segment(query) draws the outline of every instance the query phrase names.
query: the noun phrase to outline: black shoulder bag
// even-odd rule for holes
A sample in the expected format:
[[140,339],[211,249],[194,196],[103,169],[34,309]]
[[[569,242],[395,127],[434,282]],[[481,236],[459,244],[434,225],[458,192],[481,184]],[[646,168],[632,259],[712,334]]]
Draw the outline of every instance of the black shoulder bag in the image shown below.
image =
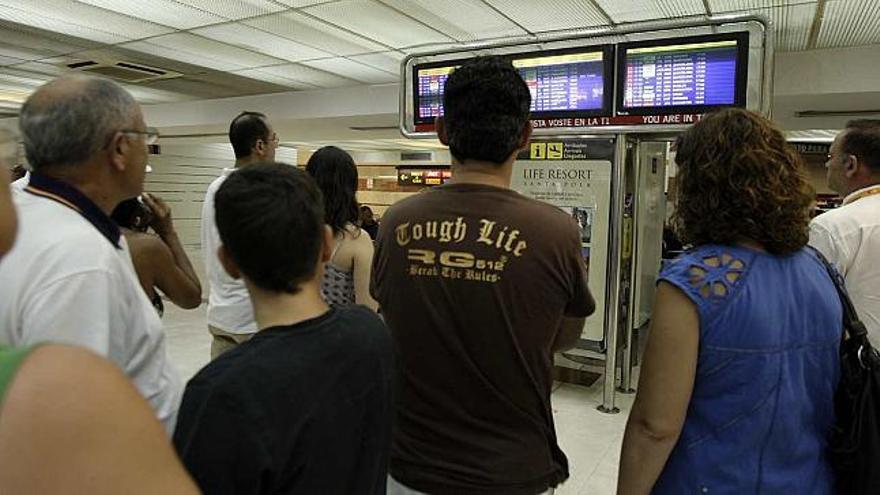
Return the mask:
[[868,340],[866,327],[860,320],[845,288],[843,278],[820,252],[813,250],[824,264],[835,286],[843,308],[843,323],[844,331],[840,349],[841,377],[834,399],[836,419],[829,444],[830,460],[835,473],[838,492],[845,495],[880,494],[880,354],[873,348]]

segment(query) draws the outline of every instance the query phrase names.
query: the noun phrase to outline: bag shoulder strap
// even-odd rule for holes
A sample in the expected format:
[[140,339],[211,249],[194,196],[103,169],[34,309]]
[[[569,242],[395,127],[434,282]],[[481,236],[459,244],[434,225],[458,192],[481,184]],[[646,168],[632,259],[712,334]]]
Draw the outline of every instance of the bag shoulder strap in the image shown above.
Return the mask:
[[807,246],[824,266],[835,287],[843,308],[843,321],[844,329],[850,339],[857,339],[861,345],[868,344],[867,335],[867,329],[863,322],[859,319],[857,312],[845,287],[845,283],[843,278],[837,270],[820,251],[811,246]]

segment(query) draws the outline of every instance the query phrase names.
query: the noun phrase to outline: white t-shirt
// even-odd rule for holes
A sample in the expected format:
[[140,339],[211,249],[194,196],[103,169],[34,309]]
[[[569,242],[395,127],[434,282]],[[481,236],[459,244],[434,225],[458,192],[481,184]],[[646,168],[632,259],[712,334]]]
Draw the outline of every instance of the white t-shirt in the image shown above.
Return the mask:
[[853,193],[845,198],[843,206],[825,213],[812,220],[810,227],[810,244],[824,254],[836,267],[844,277],[847,289],[860,318],[867,327],[872,344],[880,346],[880,194],[876,194],[858,197],[870,188]]
[[74,209],[76,205],[61,199],[65,204],[24,191],[14,191],[13,198],[19,217],[19,231],[14,247],[0,262],[0,343],[16,346],[28,346],[46,342],[70,344],[87,348],[115,363],[133,382],[135,386],[151,405],[169,433],[173,432],[182,393],[182,383],[167,358],[161,321],[138,281],[124,237],[118,237],[118,248],[88,220]]
[[13,190],[23,191],[28,184],[30,177],[30,173],[31,172],[27,171],[24,176],[12,182],[10,185]]
[[256,334],[257,327],[249,294],[243,281],[234,279],[226,273],[219,260],[217,253],[221,243],[215,220],[214,196],[225,179],[236,169],[226,168],[222,175],[213,181],[208,187],[202,209],[201,228],[202,252],[210,288],[208,301],[207,316],[208,324],[227,332],[235,334]]

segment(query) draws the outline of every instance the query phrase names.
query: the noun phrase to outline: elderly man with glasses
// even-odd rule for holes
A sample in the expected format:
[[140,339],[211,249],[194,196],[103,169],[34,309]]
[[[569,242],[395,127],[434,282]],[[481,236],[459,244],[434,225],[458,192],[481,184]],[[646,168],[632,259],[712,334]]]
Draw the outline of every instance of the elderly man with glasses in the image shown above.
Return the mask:
[[861,320],[865,323],[871,341],[875,346],[880,345],[880,120],[868,119],[859,119],[848,122],[832,143],[826,164],[828,186],[843,197],[843,206],[814,218],[810,226],[810,244],[824,254],[837,268],[845,278],[846,286]]
[[124,237],[109,215],[119,202],[142,194],[148,155],[147,145],[159,138],[156,130],[146,127],[140,107],[128,92],[109,80],[79,76],[63,76],[44,85],[31,95],[22,107],[19,124],[31,173],[27,182],[13,197],[19,216],[19,232],[17,242],[0,264],[0,343],[15,346],[30,346],[46,342],[59,342],[88,348],[116,363],[149,402],[169,432],[173,431],[181,394],[181,384],[166,355],[161,322],[139,284]]

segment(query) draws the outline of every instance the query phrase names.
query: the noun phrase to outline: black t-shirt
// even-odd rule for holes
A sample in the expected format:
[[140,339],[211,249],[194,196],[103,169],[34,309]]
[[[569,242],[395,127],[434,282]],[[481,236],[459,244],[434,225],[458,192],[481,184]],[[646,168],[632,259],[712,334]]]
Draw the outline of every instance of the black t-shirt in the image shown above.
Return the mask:
[[317,318],[293,325],[262,330],[249,341],[224,354],[201,370],[187,385],[173,442],[187,468],[205,494],[385,494],[392,421],[391,383],[393,366],[390,337],[382,321],[367,308],[333,309]]
[[384,214],[375,255],[371,288],[392,333],[397,365],[395,426],[390,471],[396,480],[414,489],[430,493],[481,494],[536,494],[568,478],[568,462],[557,444],[550,402],[553,348],[563,316],[586,317],[591,307],[579,230],[571,216],[548,204],[532,200],[510,190],[475,184],[448,184],[399,202]]

